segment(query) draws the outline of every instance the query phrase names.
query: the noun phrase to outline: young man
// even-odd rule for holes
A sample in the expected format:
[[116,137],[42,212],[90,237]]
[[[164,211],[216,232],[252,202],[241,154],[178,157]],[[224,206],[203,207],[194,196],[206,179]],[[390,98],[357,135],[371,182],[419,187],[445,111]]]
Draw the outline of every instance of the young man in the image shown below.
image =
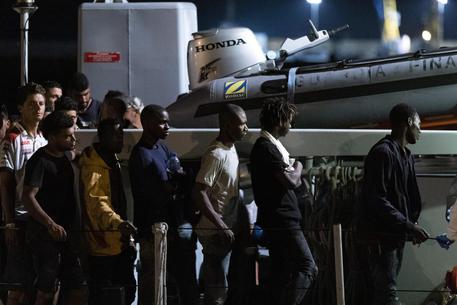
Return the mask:
[[62,97],[58,99],[57,99],[55,103],[55,106],[54,111],[60,111],[64,113],[68,116],[72,118],[76,126],[78,118],[78,113],[77,115],[78,109],[78,103],[69,97]]
[[92,98],[88,80],[86,76],[82,73],[77,73],[73,75],[70,81],[68,91],[69,96],[74,100],[78,102],[79,107],[78,114],[78,128],[95,128],[98,122],[100,116],[100,112],[101,102]]
[[127,204],[122,181],[120,164],[116,154],[121,152],[123,145],[123,132],[121,124],[112,118],[100,121],[97,131],[99,142],[85,149],[79,161],[80,167],[80,182],[82,186],[83,202],[83,221],[86,232],[85,236],[88,249],[88,268],[90,289],[89,300],[90,305],[104,304],[102,288],[114,285],[124,287],[125,295],[124,305],[130,305],[135,300],[136,282],[134,275],[134,261],[136,257],[136,252],[134,246],[130,244],[131,235],[137,231],[135,227],[127,221]]
[[[138,235],[140,246],[140,254],[141,268],[139,272],[139,304],[144,305],[152,304],[154,300],[154,237],[152,233],[154,223],[164,222],[169,225],[167,240],[168,245],[167,268],[176,281],[181,305],[198,305],[198,295],[195,268],[195,242],[192,232],[192,227],[184,211],[186,207],[178,204],[173,197],[180,189],[179,183],[184,173],[180,167],[175,153],[171,152],[163,141],[169,134],[169,115],[165,109],[157,105],[148,105],[143,110],[141,117],[142,124],[144,129],[140,140],[133,149],[129,161],[130,178],[134,203],[134,223],[138,228]],[[192,203],[186,202],[187,206]]]
[[57,289],[57,285],[60,280],[62,304],[85,304],[86,297],[83,274],[80,261],[74,248],[72,227],[78,214],[74,191],[74,175],[72,166],[65,152],[74,149],[76,141],[74,134],[74,124],[72,119],[61,112],[53,112],[43,120],[41,127],[48,144],[37,151],[27,163],[22,197],[24,204],[30,215],[27,230],[27,237],[33,257],[36,274],[35,286],[37,290],[35,305],[50,305]]
[[301,185],[302,164],[298,161],[290,162],[289,154],[278,139],[287,135],[297,111],[295,105],[288,103],[283,97],[266,99],[260,114],[261,134],[255,143],[250,156],[252,183],[255,201],[258,207],[257,222],[264,229],[269,242],[269,252],[271,261],[273,304],[284,305],[299,305],[317,274],[317,268],[300,225],[301,217],[294,189]]
[[406,240],[411,240],[415,243],[421,243],[429,237],[428,233],[416,223],[421,211],[421,199],[416,179],[413,156],[407,146],[409,144],[415,144],[420,138],[420,118],[415,109],[406,104],[398,104],[392,108],[390,113],[391,133],[382,139],[371,148],[365,160],[362,194],[358,210],[358,231],[362,240],[366,242],[369,270],[373,287],[373,296],[372,305],[390,305],[399,304],[396,289],[396,280],[401,268],[403,250]]
[[127,102],[128,96],[124,93],[120,91],[114,90],[109,90],[105,95],[100,110],[100,120],[104,119],[111,118],[123,123],[123,118],[124,114],[127,109]]
[[62,95],[62,87],[58,82],[54,81],[46,81],[42,84],[46,91],[45,96],[46,101],[45,114],[47,115],[54,111],[55,109],[55,103]]
[[45,109],[45,91],[43,87],[33,82],[19,88],[17,97],[18,109],[21,115],[20,121],[14,124],[7,132],[5,137],[0,145],[0,182],[1,201],[6,230],[5,231],[5,239],[8,249],[7,263],[3,281],[10,283],[17,283],[22,284],[9,290],[7,305],[19,304],[28,302],[28,296],[26,292],[31,286],[34,276],[31,256],[25,244],[25,229],[28,216],[22,201],[22,193],[25,169],[25,164],[40,147],[44,146],[47,142],[38,130],[38,126],[43,117]]
[[200,170],[197,176],[193,192],[193,198],[202,215],[196,229],[199,240],[203,247],[204,258],[202,269],[205,288],[205,304],[223,305],[227,297],[228,285],[227,279],[229,267],[230,257],[235,237],[235,230],[238,213],[239,194],[238,181],[238,170],[239,160],[234,144],[243,138],[248,131],[246,115],[241,107],[229,104],[220,112],[219,117],[220,132],[216,140],[212,142],[202,158]]

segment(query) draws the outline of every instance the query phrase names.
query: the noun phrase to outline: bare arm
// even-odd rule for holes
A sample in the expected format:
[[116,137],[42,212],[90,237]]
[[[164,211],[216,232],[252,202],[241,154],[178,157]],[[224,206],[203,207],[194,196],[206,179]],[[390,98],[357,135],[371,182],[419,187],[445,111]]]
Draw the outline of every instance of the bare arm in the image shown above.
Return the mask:
[[66,240],[66,233],[64,228],[54,222],[54,220],[42,209],[40,205],[36,199],[36,195],[40,188],[24,185],[22,197],[24,205],[28,211],[31,217],[41,224],[46,227],[54,240]]
[[223,221],[220,215],[216,213],[214,209],[208,196],[208,192],[209,188],[207,185],[196,182],[192,192],[192,200],[196,203],[197,207],[205,217],[207,217],[217,228],[222,229],[228,229],[227,225]]
[[293,171],[287,171],[287,170],[275,172],[275,176],[280,182],[283,186],[289,189],[294,189],[301,185],[301,175],[303,167],[301,163],[302,162],[296,161],[293,165]]
[[14,223],[15,207],[15,196],[16,184],[14,174],[13,172],[7,169],[0,169],[0,180],[1,204],[5,221],[5,223]]
[[192,198],[195,203],[204,216],[208,218],[216,227],[216,228],[220,229],[218,233],[222,234],[224,236],[232,243],[235,238],[233,231],[225,224],[220,215],[216,213],[214,209],[208,196],[208,192],[209,188],[207,185],[203,184],[197,182],[194,187],[192,193]]
[[7,228],[5,231],[5,241],[8,247],[11,247],[17,244],[16,232],[14,228],[15,204],[15,200],[16,184],[14,174],[13,172],[3,167],[0,171],[0,182],[1,204],[4,216],[5,224],[13,224],[13,229]]

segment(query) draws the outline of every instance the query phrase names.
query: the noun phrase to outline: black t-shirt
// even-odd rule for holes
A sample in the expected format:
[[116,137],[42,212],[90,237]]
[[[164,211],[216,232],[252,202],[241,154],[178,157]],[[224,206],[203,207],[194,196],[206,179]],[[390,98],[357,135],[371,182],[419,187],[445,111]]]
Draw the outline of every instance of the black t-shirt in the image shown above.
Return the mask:
[[40,188],[36,195],[36,199],[43,210],[58,224],[66,228],[70,227],[74,219],[76,206],[73,186],[74,178],[74,173],[70,161],[66,156],[60,157],[50,156],[43,147],[36,151],[26,165],[24,185]]
[[293,189],[288,189],[275,177],[275,173],[284,171],[288,166],[283,160],[282,155],[273,143],[263,137],[259,137],[255,143],[250,156],[250,164],[252,183],[255,201],[258,207],[257,223],[266,228],[279,227],[293,227],[298,226],[301,219],[301,215],[299,210],[296,196]]

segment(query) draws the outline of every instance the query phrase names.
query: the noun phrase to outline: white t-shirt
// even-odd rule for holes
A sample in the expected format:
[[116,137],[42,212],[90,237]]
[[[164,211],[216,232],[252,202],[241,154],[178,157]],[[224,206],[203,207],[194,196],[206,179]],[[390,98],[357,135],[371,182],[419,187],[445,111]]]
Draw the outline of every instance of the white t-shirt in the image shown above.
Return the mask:
[[[238,169],[239,161],[235,146],[229,147],[225,146],[222,142],[213,141],[203,156],[201,162],[201,166],[196,178],[196,182],[206,185],[210,188],[208,194],[210,200],[215,211],[219,214],[226,225],[231,229],[235,224],[238,212],[238,200],[239,196],[238,189]],[[216,234],[216,226],[206,217],[203,214],[196,228],[199,235],[209,235]]]
[[7,133],[0,145],[0,168],[6,168],[14,172],[16,185],[15,210],[16,217],[26,214],[27,212],[22,203],[22,194],[25,171],[25,164],[38,149],[46,145],[47,143],[46,139],[40,134],[35,137],[30,136],[20,123],[16,123]]

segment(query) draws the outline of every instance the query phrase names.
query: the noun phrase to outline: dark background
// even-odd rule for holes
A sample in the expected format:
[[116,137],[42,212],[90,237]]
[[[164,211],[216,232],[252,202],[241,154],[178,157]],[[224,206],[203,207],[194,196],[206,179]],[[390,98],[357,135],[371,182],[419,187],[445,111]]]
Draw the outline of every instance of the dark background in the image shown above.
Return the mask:
[[[77,65],[76,59],[77,49],[78,9],[81,3],[90,1],[66,0],[36,0],[39,10],[30,18],[29,49],[29,81],[41,82],[50,79],[58,81],[65,85],[67,78],[76,71]],[[306,21],[310,16],[310,5],[304,0],[197,0],[192,2],[197,6],[198,24],[200,30],[217,27],[223,25],[246,26],[257,32],[263,32],[272,37],[298,37],[308,33]],[[331,29],[347,23],[352,27],[348,31],[341,33],[335,39],[349,38],[358,39],[380,39],[381,23],[372,0],[323,0],[319,12],[319,28]],[[11,9],[14,0],[0,0],[0,62],[2,99],[1,103],[7,103],[10,110],[14,110],[14,98],[16,89],[19,84],[20,65],[19,42],[19,14]],[[408,34],[412,39],[420,37],[433,0],[397,0],[398,9],[402,17],[401,34]],[[457,39],[457,18],[453,18],[457,12],[457,0],[449,0],[444,13],[444,39]],[[226,9],[231,2],[233,10]]]

